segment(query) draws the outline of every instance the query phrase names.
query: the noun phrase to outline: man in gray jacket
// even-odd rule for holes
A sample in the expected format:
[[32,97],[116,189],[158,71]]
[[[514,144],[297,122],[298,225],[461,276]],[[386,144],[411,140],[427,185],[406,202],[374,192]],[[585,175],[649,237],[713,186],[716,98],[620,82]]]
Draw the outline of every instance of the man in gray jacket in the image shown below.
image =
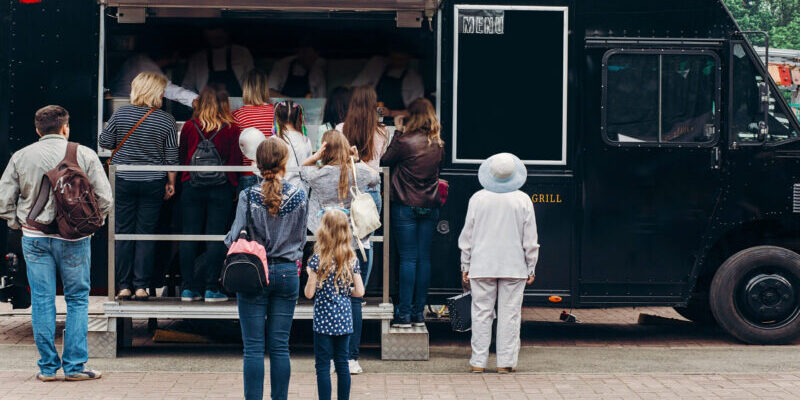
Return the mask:
[[[0,218],[7,220],[10,229],[22,229],[22,245],[31,292],[34,339],[40,354],[39,371],[35,376],[42,381],[55,381],[57,370],[63,367],[66,380],[86,380],[101,378],[100,372],[89,369],[84,365],[88,359],[87,333],[88,329],[88,308],[90,283],[90,237],[70,240],[51,234],[47,234],[26,225],[26,218],[37,197],[44,173],[55,167],[65,156],[69,134],[69,114],[63,107],[51,105],[39,109],[35,115],[35,125],[39,140],[13,154],[0,180]],[[111,189],[97,154],[87,147],[79,146],[77,154],[78,164],[86,174],[95,193],[97,203],[104,218],[112,207]],[[62,362],[55,347],[56,310],[55,303],[57,272],[61,277],[67,309],[67,315]],[[36,221],[48,225],[55,217],[55,208],[52,196]]]

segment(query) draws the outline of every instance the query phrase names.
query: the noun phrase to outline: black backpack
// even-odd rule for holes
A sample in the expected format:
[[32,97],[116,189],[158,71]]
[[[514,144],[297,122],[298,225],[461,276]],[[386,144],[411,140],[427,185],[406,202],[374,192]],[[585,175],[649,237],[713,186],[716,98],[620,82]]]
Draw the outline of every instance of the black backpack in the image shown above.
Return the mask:
[[[221,157],[212,140],[220,133],[218,129],[208,140],[204,135],[202,130],[194,120],[191,121],[200,136],[200,140],[191,158],[189,165],[194,166],[222,166],[223,162]],[[206,187],[224,185],[227,181],[227,177],[225,173],[220,171],[190,171],[190,179],[189,183],[194,187]]]

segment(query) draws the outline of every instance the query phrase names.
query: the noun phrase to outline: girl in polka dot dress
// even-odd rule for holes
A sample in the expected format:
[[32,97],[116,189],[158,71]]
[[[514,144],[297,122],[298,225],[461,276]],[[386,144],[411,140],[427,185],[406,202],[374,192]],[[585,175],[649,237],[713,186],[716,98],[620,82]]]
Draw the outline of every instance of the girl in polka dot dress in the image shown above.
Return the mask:
[[307,269],[308,279],[304,292],[307,298],[314,298],[314,315],[313,320],[315,363],[319,399],[326,400],[331,398],[330,363],[333,358],[337,377],[337,399],[342,400],[349,399],[350,387],[350,375],[348,363],[349,339],[353,329],[351,302],[350,297],[360,297],[364,295],[364,286],[360,273],[359,264],[352,247],[352,236],[348,217],[342,209],[332,208],[324,211],[319,228],[316,233],[317,241],[314,248],[314,254],[309,261]]

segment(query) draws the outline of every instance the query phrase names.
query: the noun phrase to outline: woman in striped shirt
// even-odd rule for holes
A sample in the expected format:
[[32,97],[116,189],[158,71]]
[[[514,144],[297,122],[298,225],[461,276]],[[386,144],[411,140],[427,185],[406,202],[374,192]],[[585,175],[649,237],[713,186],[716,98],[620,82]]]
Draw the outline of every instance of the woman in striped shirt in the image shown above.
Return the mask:
[[[263,70],[257,69],[252,69],[244,75],[242,84],[243,92],[243,101],[244,105],[233,113],[234,120],[241,130],[248,128],[255,128],[260,131],[267,137],[272,135],[274,116],[274,107],[270,103],[268,81],[268,76]],[[242,190],[253,185],[257,182],[257,178],[253,173],[248,172],[240,174],[238,189]],[[243,165],[248,166],[252,165],[253,161],[243,157]]]
[[[167,80],[162,74],[145,72],[138,75],[131,83],[130,105],[121,107],[112,115],[101,133],[99,141],[100,146],[107,149],[117,149],[110,163],[116,165],[178,165],[178,143],[174,117],[160,109]],[[176,173],[159,171],[121,171],[116,174],[115,191],[115,230],[117,234],[151,234],[155,232],[163,200],[169,199],[175,192],[175,181]],[[154,263],[154,243],[149,241],[117,241],[115,247],[115,261],[118,299],[129,299],[135,289],[135,298],[141,300],[147,299]],[[140,120],[141,123],[122,144],[124,138]]]

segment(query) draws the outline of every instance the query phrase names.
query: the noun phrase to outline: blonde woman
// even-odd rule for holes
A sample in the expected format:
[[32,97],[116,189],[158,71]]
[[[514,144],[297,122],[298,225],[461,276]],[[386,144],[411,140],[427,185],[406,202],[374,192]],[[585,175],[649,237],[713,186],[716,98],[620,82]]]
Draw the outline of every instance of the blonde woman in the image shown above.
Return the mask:
[[442,159],[444,144],[440,137],[440,126],[432,104],[426,99],[417,99],[408,106],[408,121],[405,128],[399,126],[390,145],[381,159],[381,164],[392,167],[391,182],[391,216],[392,238],[397,242],[399,257],[399,300],[393,325],[399,327],[424,326],[423,311],[427,301],[427,294],[430,282],[431,263],[430,251],[434,227],[437,222],[441,203],[438,192],[439,170]]
[[[111,165],[178,165],[178,143],[174,117],[160,109],[167,80],[163,75],[145,71],[135,77],[131,84],[131,105],[121,107],[111,117],[100,135],[99,146],[113,151]],[[115,192],[115,231],[120,234],[153,234],[159,217],[162,201],[174,196],[176,174],[157,171],[121,171],[116,174]],[[146,241],[117,241],[115,247],[115,261],[118,298],[129,299],[134,295],[137,300],[147,300],[154,262],[154,243]],[[134,131],[134,126],[140,122]]]
[[[263,70],[256,68],[245,73],[242,84],[244,105],[233,113],[234,120],[242,131],[248,128],[255,128],[262,132],[267,138],[272,135],[274,120],[274,107],[270,102],[268,82],[268,76]],[[257,182],[256,176],[252,173],[242,173],[239,179],[239,190],[242,190],[253,185]],[[252,165],[252,161],[244,157],[243,165],[248,166]]]
[[[202,90],[195,102],[193,118],[184,124],[180,135],[179,157],[182,165],[209,165],[196,161],[195,156],[202,143],[204,147],[203,153],[208,154],[207,147],[210,141],[219,157],[218,165],[233,166],[242,166],[242,155],[239,145],[239,130],[230,111],[227,92],[223,90],[215,90],[209,86]],[[222,234],[230,225],[229,217],[234,206],[233,201],[238,180],[238,173],[208,172],[204,173],[182,172],[181,215],[183,234]],[[181,273],[183,282],[181,297],[181,301],[194,301],[203,299],[207,302],[219,302],[228,300],[227,296],[221,293],[218,286],[219,272],[225,256],[225,248],[222,243],[214,242],[205,243],[205,263],[196,268],[196,259],[199,252],[199,242],[182,241],[179,246]]]

